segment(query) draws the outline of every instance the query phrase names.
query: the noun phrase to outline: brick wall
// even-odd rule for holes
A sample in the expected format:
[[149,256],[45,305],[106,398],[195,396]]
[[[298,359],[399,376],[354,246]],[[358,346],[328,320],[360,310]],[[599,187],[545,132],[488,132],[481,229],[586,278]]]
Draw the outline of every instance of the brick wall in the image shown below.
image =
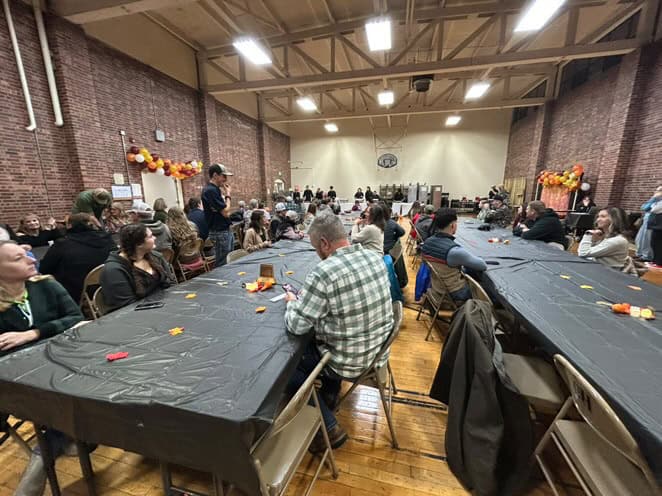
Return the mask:
[[[62,216],[68,212],[75,196],[81,189],[111,186],[113,173],[126,173],[119,131],[124,129],[128,147],[130,138],[162,156],[178,160],[202,159],[206,165],[219,160],[233,170],[233,199],[267,198],[266,187],[262,178],[265,169],[273,170],[273,166],[260,159],[258,122],[175,80],[95,40],[86,37],[81,28],[62,19],[48,16],[46,20],[65,123],[63,129],[53,126],[52,110],[32,11],[23,2],[13,1],[11,5],[39,125],[38,136],[54,216]],[[15,225],[22,214],[32,211],[44,217],[50,213],[33,134],[25,131],[27,116],[10,42],[6,36],[0,36],[0,88],[2,96],[0,104],[4,118],[0,125],[0,166],[7,172],[0,177],[0,221]],[[289,137],[265,127],[268,131],[269,156],[276,156],[289,185]],[[207,180],[206,170],[198,176],[182,182],[185,199],[198,194]],[[157,126],[166,132],[166,142],[154,142],[154,130]],[[131,182],[140,182],[141,175],[138,167],[130,165]],[[0,32],[7,33],[4,15],[0,20]]]
[[576,88],[545,107],[543,131],[539,142],[536,138],[536,130],[540,129],[540,108],[512,125],[505,174],[506,178],[527,176],[527,199],[532,199],[535,192],[535,175],[543,168],[561,170],[576,163],[584,164],[586,171],[585,178],[593,188],[591,193],[598,204],[612,204],[635,210],[649,197],[657,184],[662,181],[662,162],[659,158],[662,150],[662,117],[658,110],[662,102],[662,63],[660,55],[662,44],[658,43],[626,56],[619,65],[611,68],[599,77]]

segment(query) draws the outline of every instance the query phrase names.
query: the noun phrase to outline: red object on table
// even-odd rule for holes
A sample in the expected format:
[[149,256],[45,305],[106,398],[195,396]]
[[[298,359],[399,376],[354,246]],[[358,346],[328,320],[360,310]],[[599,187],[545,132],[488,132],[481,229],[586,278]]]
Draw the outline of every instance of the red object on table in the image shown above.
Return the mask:
[[115,352],[117,353],[106,354],[106,359],[111,362],[117,360],[122,359],[128,357],[129,353],[127,352]]

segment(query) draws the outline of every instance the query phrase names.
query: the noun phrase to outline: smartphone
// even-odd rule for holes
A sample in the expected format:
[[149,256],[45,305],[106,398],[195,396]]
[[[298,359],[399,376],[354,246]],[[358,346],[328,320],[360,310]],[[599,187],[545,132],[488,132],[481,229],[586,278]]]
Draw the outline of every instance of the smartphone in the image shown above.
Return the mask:
[[286,283],[282,285],[283,289],[287,292],[290,292],[296,295],[298,299],[300,293],[301,292],[290,284],[288,283]]
[[136,311],[143,310],[160,308],[164,306],[164,302],[162,301],[153,301],[149,302],[145,302],[137,305],[135,308]]

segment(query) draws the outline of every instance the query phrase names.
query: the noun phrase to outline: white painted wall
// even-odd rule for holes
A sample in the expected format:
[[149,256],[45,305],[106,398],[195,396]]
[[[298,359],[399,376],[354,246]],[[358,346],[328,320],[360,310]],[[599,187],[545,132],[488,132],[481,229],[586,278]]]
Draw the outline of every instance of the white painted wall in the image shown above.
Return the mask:
[[[307,184],[327,190],[332,184],[342,198],[352,197],[357,187],[377,189],[379,184],[422,183],[443,185],[443,190],[450,193],[452,198],[485,196],[492,185],[501,183],[503,179],[508,145],[511,111],[466,112],[460,125],[455,129],[444,128],[445,114],[433,114],[412,116],[407,127],[407,133],[400,141],[400,165],[389,170],[376,167],[375,139],[368,119],[337,120],[339,131],[335,136],[325,132],[322,122],[290,123],[292,180],[294,184],[303,187]],[[389,131],[385,118],[375,119],[377,141],[394,141],[404,130],[404,118],[398,117]]]

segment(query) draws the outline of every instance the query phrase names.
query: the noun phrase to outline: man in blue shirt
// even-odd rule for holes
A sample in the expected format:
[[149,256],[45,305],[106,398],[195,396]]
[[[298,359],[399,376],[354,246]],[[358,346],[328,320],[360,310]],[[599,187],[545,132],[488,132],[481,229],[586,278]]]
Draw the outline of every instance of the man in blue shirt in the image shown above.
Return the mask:
[[193,197],[188,200],[189,213],[187,217],[189,221],[193,222],[198,229],[199,234],[201,239],[206,240],[208,237],[209,228],[208,228],[204,212],[201,207],[200,199]]
[[455,210],[450,208],[440,208],[436,213],[430,230],[431,234],[424,242],[422,246],[422,256],[434,270],[431,280],[431,288],[437,299],[448,293],[458,306],[472,298],[471,291],[463,272],[463,268],[476,272],[486,271],[487,266],[483,260],[472,255],[466,250],[455,242],[454,234],[457,230],[457,215]]
[[201,196],[206,220],[209,230],[209,238],[214,242],[215,258],[215,266],[219,267],[227,263],[227,255],[234,249],[234,237],[231,229],[231,222],[229,218],[231,206],[231,186],[227,184],[228,176],[234,175],[224,165],[216,163],[209,167],[208,173],[210,180],[209,184],[204,188]]

